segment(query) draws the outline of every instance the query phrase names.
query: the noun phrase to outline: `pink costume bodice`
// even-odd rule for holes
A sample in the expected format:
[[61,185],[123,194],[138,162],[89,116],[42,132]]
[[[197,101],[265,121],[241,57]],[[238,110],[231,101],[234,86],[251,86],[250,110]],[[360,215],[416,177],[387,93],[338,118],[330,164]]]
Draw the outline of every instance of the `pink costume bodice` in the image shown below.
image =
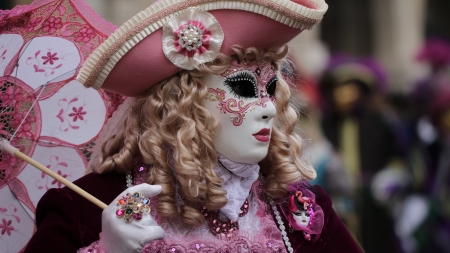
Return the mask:
[[[269,205],[258,198],[259,194],[259,180],[253,184],[252,190],[248,198],[249,204],[249,212],[245,216],[238,218],[239,226],[239,230],[234,233],[229,239],[224,236],[214,236],[210,231],[207,223],[200,227],[193,230],[182,228],[180,220],[171,221],[169,222],[156,219],[166,233],[165,239],[154,241],[146,246],[143,251],[147,253],[154,252],[249,252],[286,252],[281,233],[274,220]],[[159,217],[156,213],[154,217]]]
[[[248,197],[249,205],[249,210],[246,216],[238,218],[239,226],[239,230],[234,232],[231,237],[221,236],[213,236],[206,221],[201,227],[190,229],[183,227],[180,219],[165,220],[158,214],[156,206],[157,200],[156,198],[151,201],[151,214],[166,233],[164,240],[156,240],[146,245],[143,250],[142,253],[169,252],[181,253],[188,252],[265,252],[287,252],[282,237],[281,233],[273,217],[269,204],[261,200],[258,196],[261,196],[260,181],[258,180],[253,184],[252,189]],[[100,235],[100,240],[93,243],[88,247],[80,249],[77,253],[108,253],[104,247]],[[134,180],[135,185],[144,182],[144,175],[136,170]],[[122,220],[117,222],[123,222]]]

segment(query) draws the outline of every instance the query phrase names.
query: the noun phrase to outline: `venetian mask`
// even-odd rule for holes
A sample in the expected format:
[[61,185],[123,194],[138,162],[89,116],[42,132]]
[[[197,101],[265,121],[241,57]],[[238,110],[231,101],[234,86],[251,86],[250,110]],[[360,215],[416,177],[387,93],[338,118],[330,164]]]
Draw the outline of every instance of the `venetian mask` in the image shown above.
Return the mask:
[[294,219],[296,223],[298,228],[306,229],[308,227],[310,220],[310,215],[308,211],[302,210],[298,210],[292,213]]
[[254,164],[259,162],[265,158],[267,154],[272,130],[273,120],[276,114],[276,109],[274,104],[277,79],[276,71],[273,65],[267,62],[260,62],[252,63],[244,62],[240,64],[234,62],[223,74],[219,75],[209,74],[203,78],[209,89],[209,93],[204,106],[219,120],[219,126],[216,131],[214,138],[214,144],[218,153],[233,161],[241,163]]
[[296,230],[301,230],[305,232],[309,232],[311,228],[310,229],[311,221],[311,215],[313,214],[312,203],[310,198],[302,195],[304,194],[300,191],[298,191],[289,198],[288,205],[288,209],[290,213],[287,218],[289,222],[290,227]]

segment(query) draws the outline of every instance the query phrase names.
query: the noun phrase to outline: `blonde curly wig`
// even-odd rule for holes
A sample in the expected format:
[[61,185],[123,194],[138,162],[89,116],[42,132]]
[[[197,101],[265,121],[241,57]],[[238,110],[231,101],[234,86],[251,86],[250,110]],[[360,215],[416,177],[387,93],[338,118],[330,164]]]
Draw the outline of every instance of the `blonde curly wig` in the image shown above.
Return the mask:
[[[184,224],[191,227],[203,224],[204,220],[199,207],[204,206],[210,210],[218,210],[227,203],[226,192],[222,187],[222,179],[215,174],[213,168],[217,161],[217,157],[213,142],[213,135],[218,125],[217,121],[203,105],[208,93],[208,88],[201,78],[209,73],[220,75],[230,66],[231,61],[271,61],[278,70],[287,53],[287,47],[277,50],[268,50],[264,51],[253,48],[244,49],[235,47],[236,56],[232,57],[221,55],[212,63],[203,65],[192,71],[184,71],[157,84],[136,100],[121,132],[108,138],[103,145],[103,157],[99,168],[90,168],[100,173],[115,171],[125,172],[134,168],[136,159],[142,159],[144,163],[149,165],[147,183],[162,185],[162,191],[158,196],[158,213],[165,218],[173,218],[180,217]],[[275,106],[277,110],[267,157],[260,163],[265,192],[269,198],[279,198],[286,194],[288,184],[315,178],[316,174],[310,165],[301,158],[302,150],[302,138],[293,131],[298,114],[290,104],[290,89],[279,73],[279,79],[276,90]],[[177,192],[183,199],[185,204],[177,207],[176,196]]]

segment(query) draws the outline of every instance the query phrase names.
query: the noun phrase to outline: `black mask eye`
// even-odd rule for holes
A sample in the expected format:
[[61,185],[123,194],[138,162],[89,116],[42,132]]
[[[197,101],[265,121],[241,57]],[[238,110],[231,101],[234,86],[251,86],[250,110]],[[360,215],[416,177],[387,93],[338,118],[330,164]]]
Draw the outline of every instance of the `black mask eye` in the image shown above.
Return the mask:
[[308,211],[303,211],[298,210],[293,212],[292,213],[296,216],[302,216],[302,213],[304,212],[306,217],[310,217],[310,215]]
[[271,79],[268,83],[266,87],[267,92],[271,97],[275,95],[277,81],[278,81],[277,77],[275,77]]
[[243,71],[235,73],[229,76],[225,79],[224,83],[229,89],[230,93],[231,93],[238,98],[257,98],[257,90],[256,79],[251,72]]
[[296,216],[301,216],[301,212],[297,211],[291,213]]

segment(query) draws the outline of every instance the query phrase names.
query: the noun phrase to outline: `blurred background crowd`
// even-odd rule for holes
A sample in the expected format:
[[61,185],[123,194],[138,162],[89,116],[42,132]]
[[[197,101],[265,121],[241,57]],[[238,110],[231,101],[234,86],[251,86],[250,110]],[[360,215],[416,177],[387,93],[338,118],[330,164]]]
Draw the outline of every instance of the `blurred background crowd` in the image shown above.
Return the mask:
[[[335,209],[367,253],[377,253],[450,252],[450,14],[450,0],[328,0],[329,9],[322,23],[311,32],[303,33],[291,43],[289,61],[284,65],[283,72],[294,88],[293,102],[299,109],[298,131],[305,139],[305,154],[312,162],[317,171],[318,177],[313,183],[323,186],[333,199]],[[149,5],[150,0],[85,0],[107,21],[119,25],[136,13]],[[0,9],[7,9],[19,4],[28,4],[32,0],[1,0]]]

